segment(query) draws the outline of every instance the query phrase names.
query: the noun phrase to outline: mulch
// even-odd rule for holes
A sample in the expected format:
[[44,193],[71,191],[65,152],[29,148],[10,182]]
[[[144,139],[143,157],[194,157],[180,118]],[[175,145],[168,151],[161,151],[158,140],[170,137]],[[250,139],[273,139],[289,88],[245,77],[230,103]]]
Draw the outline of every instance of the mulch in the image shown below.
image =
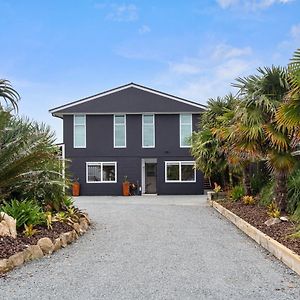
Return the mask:
[[296,239],[288,237],[291,234],[295,232],[296,228],[296,224],[292,221],[282,222],[269,226],[265,225],[264,222],[271,218],[267,215],[267,211],[266,207],[261,206],[257,205],[246,205],[239,201],[235,202],[225,201],[227,202],[221,202],[220,204],[240,217],[250,224],[269,236],[287,247],[295,252],[300,256],[300,239]]
[[0,259],[8,258],[12,255],[25,249],[30,245],[36,245],[40,238],[47,237],[54,241],[54,239],[59,237],[60,234],[73,230],[71,226],[67,224],[59,222],[54,222],[52,225],[52,229],[49,230],[47,227],[39,226],[34,227],[39,231],[35,235],[31,237],[25,237],[21,230],[18,233],[16,239],[7,236],[3,237],[0,237]]

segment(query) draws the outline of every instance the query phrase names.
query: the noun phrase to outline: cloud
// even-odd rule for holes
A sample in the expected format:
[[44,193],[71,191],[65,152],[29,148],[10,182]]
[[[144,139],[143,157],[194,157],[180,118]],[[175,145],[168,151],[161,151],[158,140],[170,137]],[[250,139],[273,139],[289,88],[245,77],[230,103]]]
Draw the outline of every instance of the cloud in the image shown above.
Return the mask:
[[217,0],[218,5],[222,8],[224,9],[233,8],[241,8],[250,11],[255,11],[269,8],[270,7],[277,4],[283,4],[281,5],[287,4],[295,0]]
[[119,22],[132,22],[137,20],[139,16],[138,15],[138,8],[133,4],[114,4],[98,3],[94,5],[96,9],[106,9],[110,12],[107,13],[105,18],[108,20]]
[[297,41],[300,41],[300,22],[299,24],[293,25],[290,30],[290,34],[292,38],[293,39]]
[[176,62],[169,62],[166,70],[157,76],[154,82],[155,85],[159,85],[164,90],[169,89],[171,93],[199,102],[204,103],[210,98],[219,96],[223,96],[229,92],[237,92],[230,84],[238,77],[245,76],[255,73],[257,68],[260,64],[259,60],[255,58],[251,47],[243,47],[239,48],[225,43],[221,43],[215,45],[193,57],[186,57]]
[[145,34],[151,32],[151,30],[149,26],[145,25],[144,25],[140,27],[138,31],[140,35],[141,34]]

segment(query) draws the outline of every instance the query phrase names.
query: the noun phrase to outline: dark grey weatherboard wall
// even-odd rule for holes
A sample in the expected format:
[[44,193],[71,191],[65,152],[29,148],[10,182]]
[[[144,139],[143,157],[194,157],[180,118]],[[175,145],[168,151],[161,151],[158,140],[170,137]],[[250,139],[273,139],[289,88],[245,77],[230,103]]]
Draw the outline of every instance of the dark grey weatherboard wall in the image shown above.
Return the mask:
[[[203,177],[201,173],[197,172],[196,183],[165,183],[165,161],[190,161],[192,159],[189,153],[189,148],[180,148],[179,133],[179,114],[155,114],[155,148],[142,148],[142,114],[127,114],[126,119],[127,143],[127,148],[113,148],[113,115],[86,115],[86,148],[76,150],[73,146],[73,115],[64,115],[63,119],[64,125],[64,132],[65,154],[67,158],[72,160],[70,171],[81,180],[81,195],[121,195],[121,189],[124,176],[128,176],[129,180],[133,182],[139,181],[141,184],[141,158],[157,158],[158,163],[157,168],[157,190],[158,194],[203,194]],[[117,161],[117,183],[86,183],[86,162],[97,162],[100,161]],[[193,130],[196,130],[199,118],[199,114],[193,114]]]
[[58,109],[56,113],[62,114],[85,113],[89,114],[102,113],[100,114],[109,113],[124,113],[128,112],[132,113],[151,112],[161,112],[165,113],[180,112],[192,112],[199,113],[202,109],[193,105],[174,100],[169,98],[132,87],[128,87],[128,88],[103,96],[96,97],[95,99],[66,108]]

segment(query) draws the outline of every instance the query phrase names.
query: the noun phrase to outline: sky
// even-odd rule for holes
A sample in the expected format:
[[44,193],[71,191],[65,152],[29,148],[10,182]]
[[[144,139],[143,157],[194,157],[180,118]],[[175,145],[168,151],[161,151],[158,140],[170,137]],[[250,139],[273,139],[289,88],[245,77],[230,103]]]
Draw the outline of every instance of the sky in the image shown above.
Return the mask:
[[204,104],[209,99],[235,91],[231,85],[237,77],[255,74],[258,67],[277,65],[287,65],[295,50],[300,47],[300,0],[155,0],[141,1],[53,0],[0,0],[0,34],[1,38],[0,57],[0,77],[10,80],[14,88],[20,93],[19,114],[49,125],[56,132],[57,142],[62,142],[62,121],[51,116],[48,109],[128,83],[133,82]]

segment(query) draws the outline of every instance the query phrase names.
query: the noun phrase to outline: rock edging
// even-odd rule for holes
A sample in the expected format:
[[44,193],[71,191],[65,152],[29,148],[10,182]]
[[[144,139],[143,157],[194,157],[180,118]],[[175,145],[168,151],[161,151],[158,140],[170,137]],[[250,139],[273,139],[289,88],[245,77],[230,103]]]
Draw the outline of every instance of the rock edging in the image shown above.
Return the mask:
[[82,235],[89,229],[91,222],[87,213],[83,214],[78,223],[72,224],[73,230],[65,233],[61,233],[60,236],[53,241],[48,237],[44,237],[39,240],[36,245],[29,245],[27,248],[20,252],[18,252],[6,259],[0,259],[0,274],[5,273],[15,268],[20,266],[26,262],[32,260],[41,258],[52,254],[60,249],[65,247],[75,241],[78,237]]
[[293,251],[288,248],[267,235],[248,223],[238,216],[218,203],[210,200],[209,204],[221,214],[230,221],[237,227],[250,237],[260,245],[267,250],[291,269],[300,275],[300,256]]

